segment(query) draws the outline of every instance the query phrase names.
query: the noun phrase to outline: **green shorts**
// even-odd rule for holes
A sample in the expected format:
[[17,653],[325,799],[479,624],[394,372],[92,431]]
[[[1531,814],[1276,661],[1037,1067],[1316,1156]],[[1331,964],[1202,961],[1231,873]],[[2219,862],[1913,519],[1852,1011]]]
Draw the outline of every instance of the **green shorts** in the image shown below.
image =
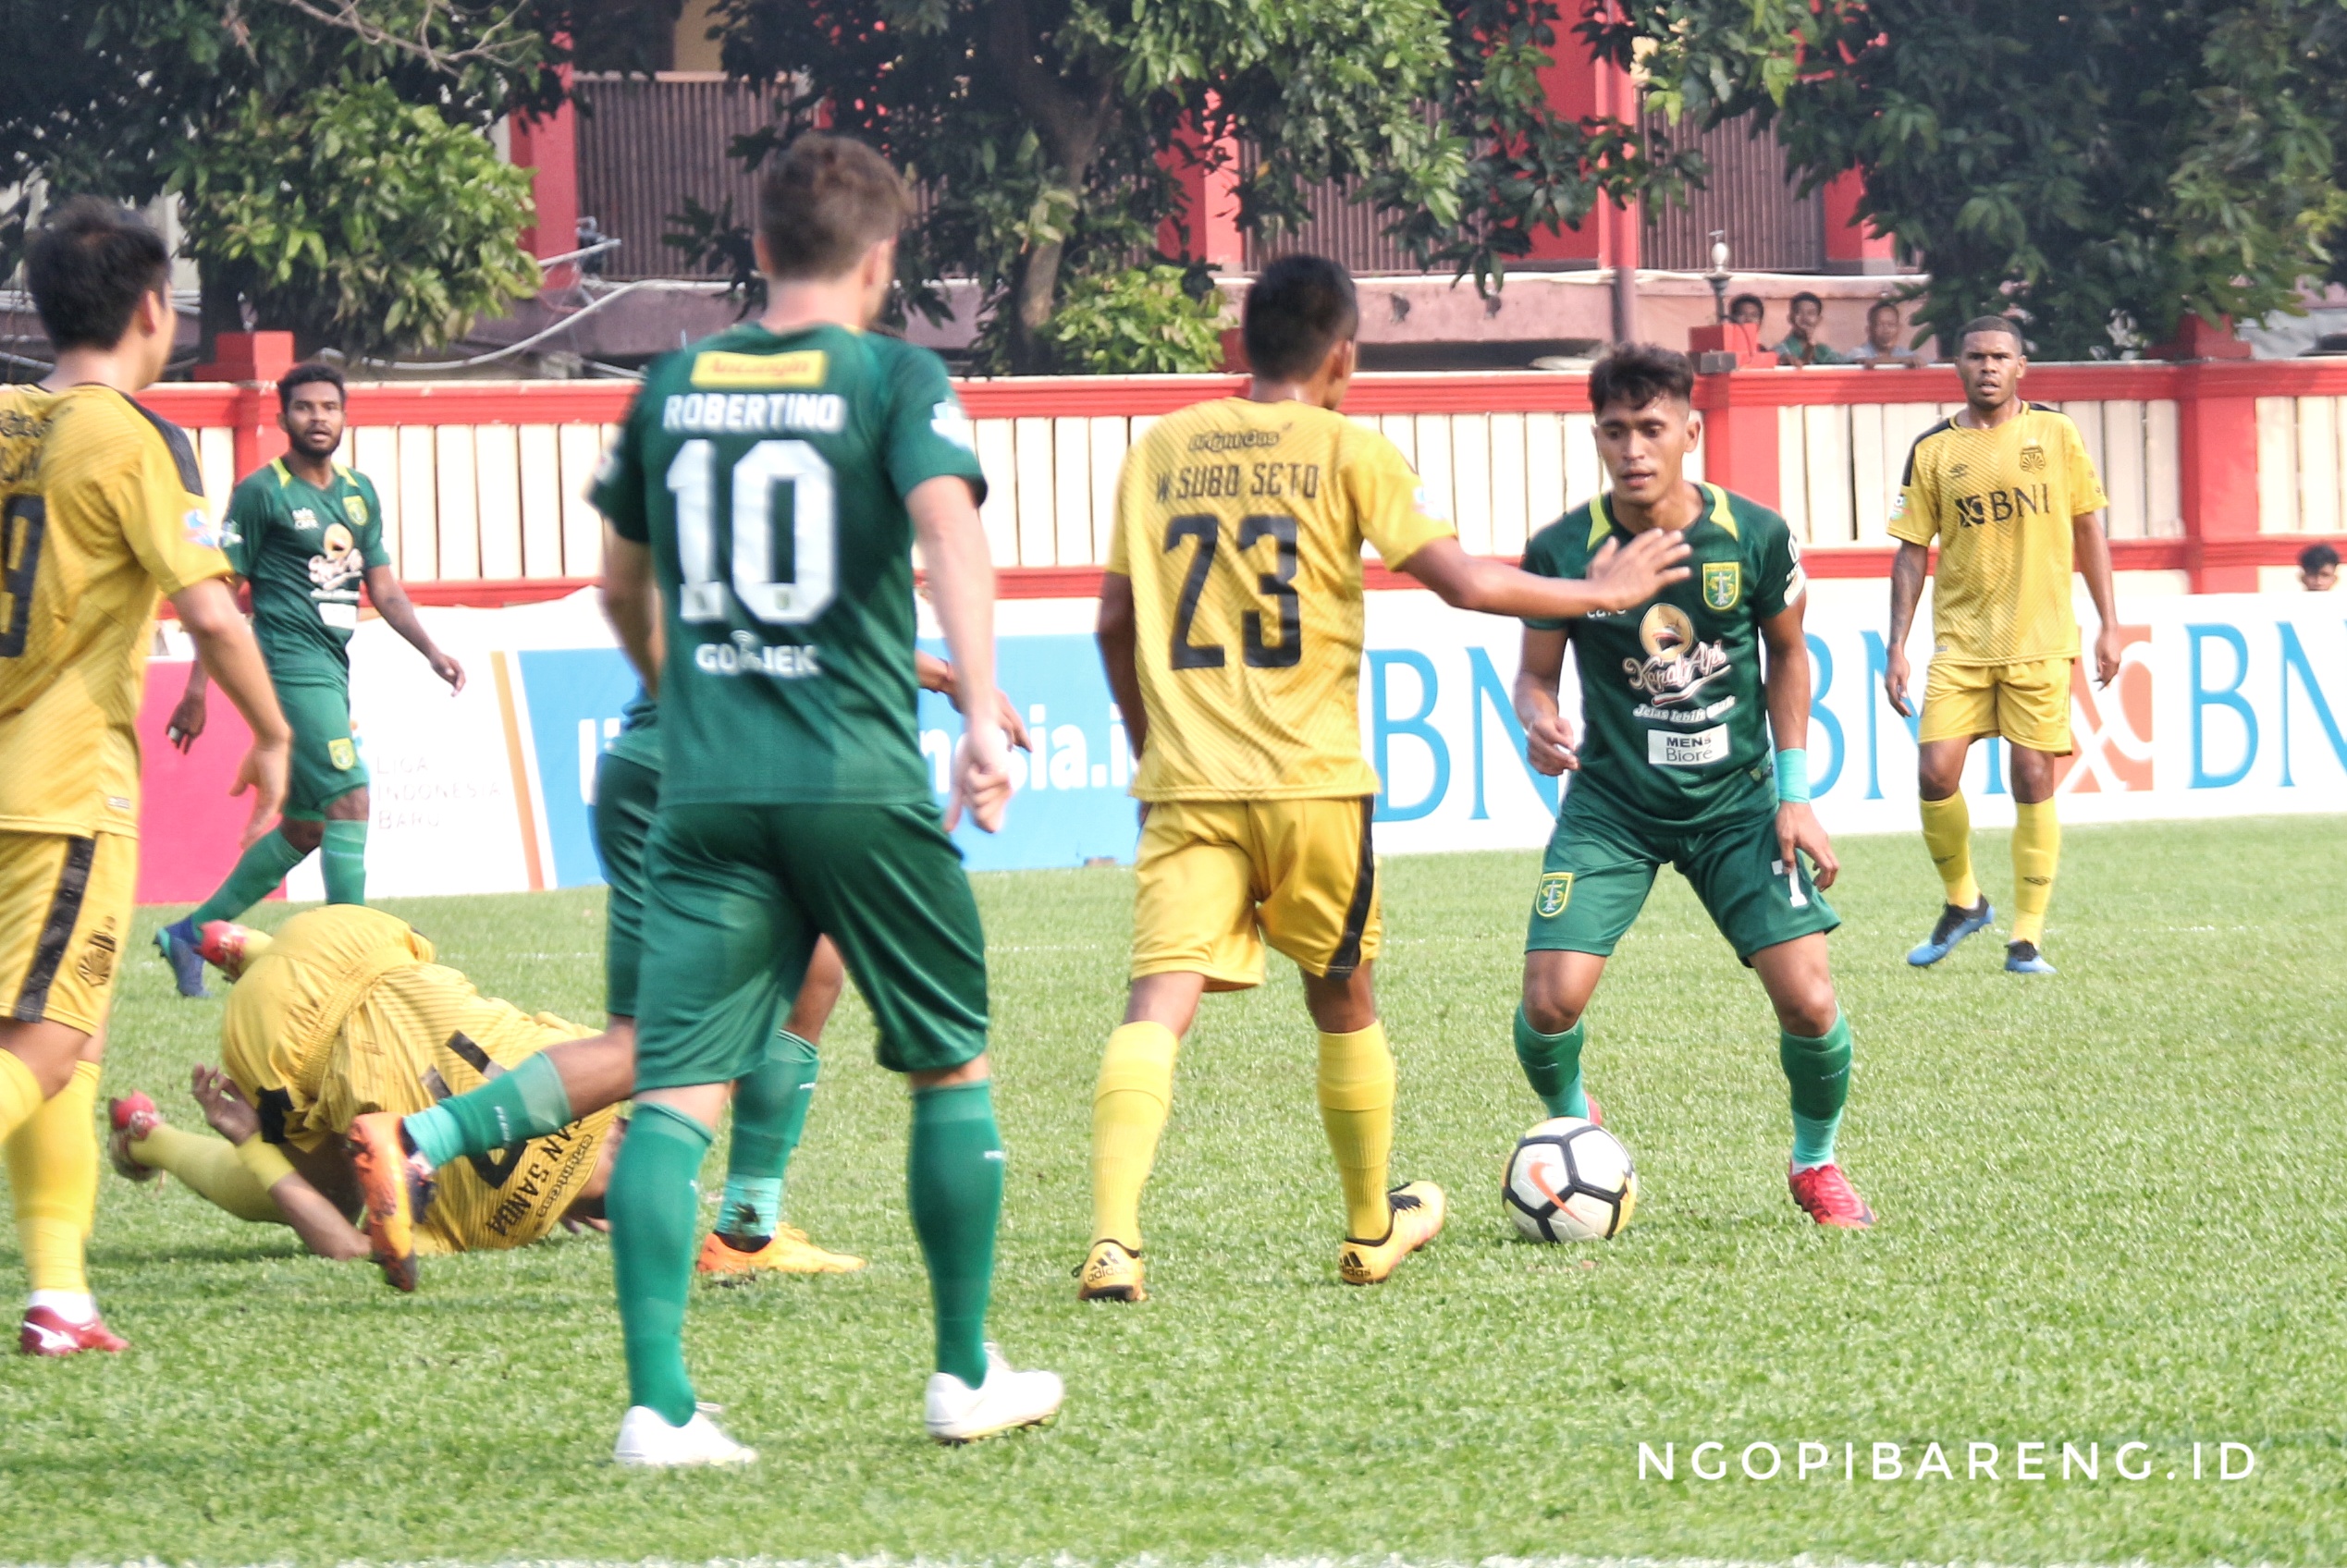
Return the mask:
[[1840,923],[1797,855],[1791,869],[1780,858],[1773,793],[1757,792],[1753,808],[1716,822],[1682,827],[1645,821],[1583,785],[1570,790],[1547,848],[1529,924],[1526,950],[1567,950],[1609,956],[1641,910],[1661,864],[1671,864],[1689,880],[1715,925],[1746,964],[1763,949],[1811,934],[1834,930]]
[[321,684],[282,684],[276,687],[278,700],[292,733],[289,784],[283,815],[291,820],[320,821],[328,803],[369,783],[369,773],[360,758],[351,729],[347,687]]
[[637,974],[641,957],[646,844],[657,809],[661,772],[616,753],[605,753],[598,759],[591,819],[593,839],[608,888],[606,945],[607,1015],[632,1018],[636,1012]]
[[987,1049],[988,1003],[983,931],[959,851],[943,831],[935,806],[832,803],[785,805],[670,803],[657,815],[645,854],[635,1086],[638,1091],[736,1081],[762,1061],[776,1019],[795,998],[818,937],[829,936],[876,1016],[879,1063],[899,1072],[943,1071],[963,1065]]

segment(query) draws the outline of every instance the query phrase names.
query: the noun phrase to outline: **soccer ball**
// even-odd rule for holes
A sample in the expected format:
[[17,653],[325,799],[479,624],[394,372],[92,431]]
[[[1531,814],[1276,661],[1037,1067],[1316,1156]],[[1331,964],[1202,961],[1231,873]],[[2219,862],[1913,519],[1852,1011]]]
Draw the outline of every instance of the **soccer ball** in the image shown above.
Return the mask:
[[1629,1224],[1637,1199],[1637,1179],[1628,1152],[1613,1134],[1585,1119],[1564,1117],[1541,1122],[1521,1137],[1509,1159],[1503,1189],[1503,1206],[1526,1238],[1541,1242],[1594,1241],[1612,1238]]

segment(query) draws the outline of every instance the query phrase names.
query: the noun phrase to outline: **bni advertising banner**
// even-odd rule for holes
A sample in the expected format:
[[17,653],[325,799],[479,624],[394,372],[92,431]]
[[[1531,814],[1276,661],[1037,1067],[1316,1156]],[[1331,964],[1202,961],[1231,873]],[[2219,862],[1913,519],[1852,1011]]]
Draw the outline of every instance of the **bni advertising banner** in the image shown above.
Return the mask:
[[[526,889],[600,880],[588,830],[595,761],[635,684],[589,593],[546,605],[486,611],[424,609],[436,636],[467,666],[468,688],[453,697],[387,626],[369,619],[352,643],[354,722],[374,781],[369,889],[385,896]],[[2120,605],[2121,675],[2107,691],[2081,676],[2071,693],[2076,752],[2060,775],[2063,819],[2073,822],[2347,810],[2347,600],[2281,595],[2143,597]],[[1379,849],[1389,853],[1536,846],[1547,838],[1558,786],[1527,768],[1511,695],[1520,634],[1514,622],[1454,611],[1421,591],[1370,594],[1358,707],[1365,750],[1385,784],[1377,806]],[[1014,754],[1015,796],[1003,832],[989,837],[966,825],[956,835],[973,869],[1018,869],[1130,859],[1137,833],[1126,732],[1109,693],[1091,637],[1091,601],[1007,601],[998,609],[1000,680],[1036,737],[1033,755]],[[1883,584],[1820,582],[1807,618],[1812,680],[1811,775],[1820,816],[1833,832],[1910,831],[1916,827],[1913,722],[1892,714],[1884,696]],[[186,758],[164,758],[149,739],[145,900],[186,901],[209,892],[216,856],[157,851],[165,835],[227,831],[212,791],[225,792],[242,738],[230,715]],[[1982,826],[2011,821],[2001,747],[1976,745],[1965,783]],[[959,719],[942,697],[920,697],[920,747],[941,801]],[[185,668],[156,662],[147,704],[158,730]],[[1928,606],[1910,647],[1920,696],[1928,648]],[[291,897],[319,896],[314,860],[288,882]],[[1565,711],[1579,717],[1569,678]]]

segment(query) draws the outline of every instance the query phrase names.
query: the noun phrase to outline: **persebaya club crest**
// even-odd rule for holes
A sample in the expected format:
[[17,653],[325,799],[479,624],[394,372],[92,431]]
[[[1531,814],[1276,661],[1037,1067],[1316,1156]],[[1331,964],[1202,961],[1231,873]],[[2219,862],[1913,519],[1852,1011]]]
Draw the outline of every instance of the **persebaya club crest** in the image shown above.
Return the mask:
[[1535,912],[1541,918],[1553,918],[1564,912],[1569,901],[1574,876],[1572,873],[1547,873],[1541,877],[1536,892]]
[[1740,563],[1727,561],[1703,563],[1702,581],[1704,603],[1714,611],[1724,612],[1732,609],[1738,604],[1740,594]]

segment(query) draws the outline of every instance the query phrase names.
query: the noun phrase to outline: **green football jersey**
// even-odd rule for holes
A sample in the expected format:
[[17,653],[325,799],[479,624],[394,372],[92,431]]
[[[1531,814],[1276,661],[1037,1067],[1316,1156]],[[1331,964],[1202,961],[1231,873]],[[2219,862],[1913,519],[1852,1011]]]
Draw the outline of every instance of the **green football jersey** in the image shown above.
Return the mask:
[[249,476],[232,492],[223,533],[223,545],[234,570],[251,584],[253,626],[273,680],[279,684],[348,684],[348,643],[358,625],[360,591],[366,568],[391,564],[382,542],[381,508],[375,491],[366,478],[337,463],[330,484],[321,489],[296,476],[280,458]]
[[621,732],[604,747],[609,753],[657,772],[663,768],[663,749],[657,724],[658,709],[656,701],[640,686],[621,712]]
[[928,479],[953,475],[984,491],[967,422],[937,355],[891,337],[826,325],[780,336],[746,323],[652,365],[593,490],[593,502],[621,536],[650,545],[663,600],[667,655],[659,698],[665,802],[930,804],[934,799],[915,731],[914,529],[903,497]]
[[[1800,599],[1807,587],[1797,544],[1779,514],[1714,485],[1704,485],[1706,511],[1687,532],[1690,576],[1632,610],[1594,612],[1573,621],[1530,621],[1535,628],[1569,630],[1582,696],[1579,768],[1572,783],[1653,822],[1688,826],[1751,810],[1775,768],[1765,707],[1760,622]],[[1525,552],[1524,570],[1557,579],[1583,578],[1590,558],[1610,536],[1628,541],[1601,496],[1535,534]]]

